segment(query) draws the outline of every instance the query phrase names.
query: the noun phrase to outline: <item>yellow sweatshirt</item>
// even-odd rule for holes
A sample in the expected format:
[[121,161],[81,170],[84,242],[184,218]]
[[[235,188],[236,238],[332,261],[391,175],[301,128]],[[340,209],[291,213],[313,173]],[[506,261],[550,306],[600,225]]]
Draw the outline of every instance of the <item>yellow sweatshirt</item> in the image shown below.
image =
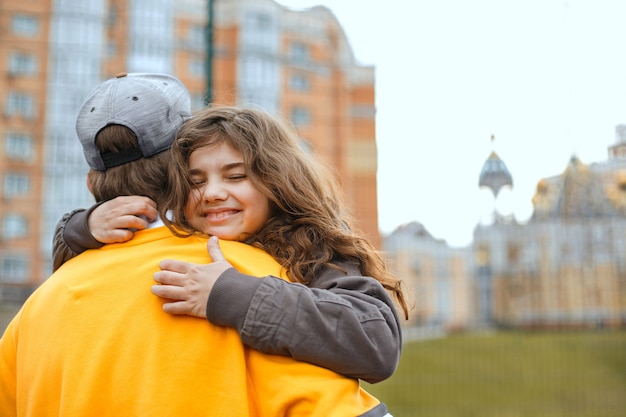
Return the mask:
[[[162,259],[178,259],[198,263],[209,263],[205,239],[194,237],[183,239],[175,237],[164,227],[138,232],[131,241],[88,251],[69,261],[36,290],[10,324],[0,342],[0,416],[40,417],[57,416],[160,416],[192,417],[197,416],[321,416],[385,415],[384,405],[361,388],[357,380],[344,377],[326,369],[280,356],[266,355],[244,347],[235,329],[212,325],[202,318],[169,315],[162,310],[163,300],[151,294],[152,277]],[[280,266],[266,253],[241,243],[221,241],[220,245],[227,259],[240,271],[254,276],[281,275]]]

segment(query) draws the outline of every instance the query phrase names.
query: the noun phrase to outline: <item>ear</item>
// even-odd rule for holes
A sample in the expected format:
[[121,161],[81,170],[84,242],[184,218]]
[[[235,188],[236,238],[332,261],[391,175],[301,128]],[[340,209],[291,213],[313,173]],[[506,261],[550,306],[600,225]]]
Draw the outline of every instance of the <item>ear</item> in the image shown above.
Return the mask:
[[90,177],[90,173],[87,173],[86,178],[86,185],[89,191],[89,192],[93,194],[92,186],[91,184]]

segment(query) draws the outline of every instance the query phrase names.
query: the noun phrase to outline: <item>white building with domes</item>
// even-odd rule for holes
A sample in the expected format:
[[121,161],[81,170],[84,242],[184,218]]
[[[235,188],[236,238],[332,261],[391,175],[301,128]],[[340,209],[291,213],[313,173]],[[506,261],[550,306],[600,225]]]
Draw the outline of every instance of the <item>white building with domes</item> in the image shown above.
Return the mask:
[[479,175],[479,187],[490,188],[494,197],[493,221],[476,224],[473,242],[466,248],[452,248],[423,230],[416,234],[416,225],[403,225],[386,238],[385,249],[398,276],[405,278],[413,294],[416,307],[412,326],[436,324],[447,330],[494,326],[537,328],[552,328],[602,326],[623,327],[626,323],[626,125],[618,125],[615,143],[608,147],[608,160],[586,164],[574,155],[569,158],[560,174],[538,180],[532,203],[534,208],[531,218],[525,223],[518,222],[514,216],[498,214],[496,202],[500,189],[513,186],[514,177],[495,151],[488,156]]

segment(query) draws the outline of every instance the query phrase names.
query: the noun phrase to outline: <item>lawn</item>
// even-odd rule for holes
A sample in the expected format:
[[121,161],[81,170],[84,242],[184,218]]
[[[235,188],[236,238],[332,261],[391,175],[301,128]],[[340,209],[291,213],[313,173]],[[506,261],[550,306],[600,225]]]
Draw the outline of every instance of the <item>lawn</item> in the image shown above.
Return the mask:
[[561,417],[626,417],[626,331],[582,331],[578,332],[497,332],[486,334],[461,335],[444,338],[406,343],[397,373],[388,380],[375,385],[363,384],[366,389],[387,404],[394,417]]

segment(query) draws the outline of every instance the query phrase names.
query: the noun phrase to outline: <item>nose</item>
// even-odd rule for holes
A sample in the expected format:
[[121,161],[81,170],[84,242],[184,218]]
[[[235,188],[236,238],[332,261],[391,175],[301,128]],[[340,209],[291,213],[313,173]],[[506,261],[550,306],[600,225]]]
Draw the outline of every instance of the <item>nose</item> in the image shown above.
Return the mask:
[[227,189],[221,181],[207,181],[206,185],[202,188],[202,199],[206,202],[223,201],[227,199],[228,195]]

